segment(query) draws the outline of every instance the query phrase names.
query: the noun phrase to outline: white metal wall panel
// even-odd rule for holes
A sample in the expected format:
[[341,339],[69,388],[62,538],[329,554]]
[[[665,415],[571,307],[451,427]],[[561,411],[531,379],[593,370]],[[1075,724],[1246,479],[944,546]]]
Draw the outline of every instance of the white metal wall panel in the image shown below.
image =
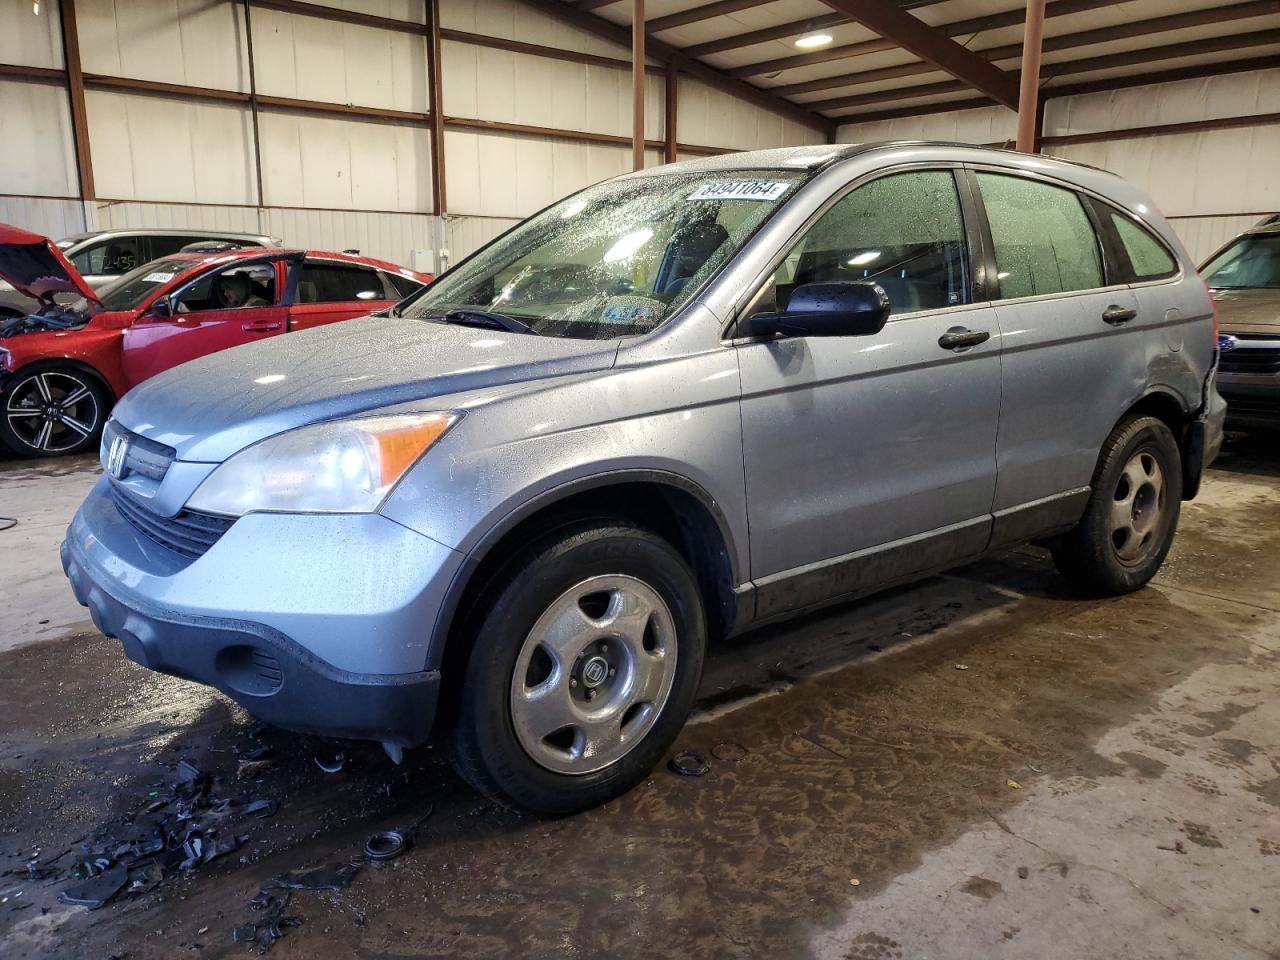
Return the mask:
[[77,0],[77,22],[80,38],[82,66],[85,72],[225,89],[248,90],[248,75],[241,4],[206,0]]
[[746,150],[825,142],[821,133],[682,75],[678,87],[677,129],[679,141],[686,143]]
[[1002,106],[988,107],[861,123],[842,124],[838,129],[837,140],[842,143],[853,143],[911,139],[927,139],[979,144],[1002,143],[1016,137],[1016,113]]
[[[446,115],[626,136],[631,132],[631,75],[627,72],[606,67],[574,63],[445,40],[442,46],[442,79]],[[646,85],[646,139],[660,139],[663,127],[664,79],[660,76],[648,75]]]
[[441,0],[441,25],[447,28],[586,53],[628,59],[630,54],[629,50],[539,12],[516,0]]
[[85,231],[84,211],[81,201],[36,197],[16,197],[0,195],[0,222],[50,237],[55,240]]
[[347,211],[271,208],[260,211],[251,206],[195,205],[130,202],[97,205],[97,217],[100,228],[198,228],[247,232],[262,232],[281,238],[286,246],[328,250],[359,249],[363,254],[407,265],[413,249],[432,249],[431,228],[434,217],[422,214],[368,213]]
[[428,212],[431,208],[429,131],[425,126],[358,121],[267,110],[260,113],[265,204],[269,205],[405,212]]
[[59,11],[56,3],[42,4],[38,15],[34,13],[31,0],[0,0],[0,53],[0,62],[28,66],[63,68],[63,63]]
[[[631,148],[604,144],[587,144],[557,139],[500,133],[447,130],[445,136],[446,180],[451,214],[503,218],[524,217],[566,195],[598,181],[631,171]],[[662,163],[661,151],[647,150],[646,165],[657,166]]]
[[250,114],[243,105],[188,101],[156,96],[125,94],[113,91],[88,90],[85,95],[97,193],[101,196],[115,199],[247,204],[256,203]]
[[262,94],[417,112],[428,111],[428,85],[426,81],[426,44],[421,36],[255,8],[252,14],[257,88]]
[[70,112],[66,91],[61,85],[0,79],[0,144],[6,145],[0,152],[0,193],[69,197],[79,194]]

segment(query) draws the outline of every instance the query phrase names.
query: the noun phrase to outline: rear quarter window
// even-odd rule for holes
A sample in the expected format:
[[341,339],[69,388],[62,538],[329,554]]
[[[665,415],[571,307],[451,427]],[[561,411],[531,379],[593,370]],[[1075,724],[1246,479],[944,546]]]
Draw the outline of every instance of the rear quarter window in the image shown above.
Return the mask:
[[1108,214],[1130,266],[1130,279],[1134,281],[1146,281],[1167,278],[1175,275],[1178,271],[1176,260],[1163,244],[1144,227],[1117,211],[1109,210]]

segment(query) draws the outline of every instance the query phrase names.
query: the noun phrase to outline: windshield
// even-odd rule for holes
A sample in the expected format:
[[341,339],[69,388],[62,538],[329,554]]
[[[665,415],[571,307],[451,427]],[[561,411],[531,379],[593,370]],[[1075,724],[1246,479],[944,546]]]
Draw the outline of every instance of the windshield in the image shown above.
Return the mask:
[[569,197],[530,219],[448,273],[402,309],[404,316],[427,319],[465,319],[478,310],[508,319],[507,327],[537,334],[585,339],[604,339],[648,333],[670,316],[747,241],[802,180],[797,172],[752,171],[749,178],[744,173],[680,174],[608,181]]
[[162,259],[152,261],[122,275],[97,292],[104,308],[108,310],[130,310],[136,307],[158,288],[168,283],[178,275],[196,265],[191,259]]
[[1211,288],[1218,289],[1280,288],[1280,232],[1245,236],[1240,238],[1206,265],[1202,272]]

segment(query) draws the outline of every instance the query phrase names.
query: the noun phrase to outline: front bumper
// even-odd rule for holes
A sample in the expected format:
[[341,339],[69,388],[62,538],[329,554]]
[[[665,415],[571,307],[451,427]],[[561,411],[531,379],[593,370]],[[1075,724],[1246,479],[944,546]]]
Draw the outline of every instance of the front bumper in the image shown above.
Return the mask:
[[377,515],[327,516],[251,515],[236,522],[205,554],[192,562],[160,546],[130,524],[112,501],[108,479],[101,479],[76,515],[61,549],[62,562],[76,596],[105,635],[120,639],[127,657],[146,667],[216,687],[262,720],[298,731],[413,746],[429,738],[439,692],[440,672],[428,669],[428,638],[442,595],[462,559],[456,552]]
[[1218,374],[1218,389],[1228,406],[1226,419],[1228,427],[1243,429],[1280,429],[1280,377],[1262,377],[1245,374]]

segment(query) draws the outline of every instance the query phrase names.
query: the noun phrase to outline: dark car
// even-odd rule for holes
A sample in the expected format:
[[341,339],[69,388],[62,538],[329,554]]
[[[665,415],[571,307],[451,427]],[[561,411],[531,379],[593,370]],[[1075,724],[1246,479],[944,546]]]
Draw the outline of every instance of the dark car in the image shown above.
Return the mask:
[[1228,426],[1243,429],[1280,429],[1280,220],[1265,221],[1230,242],[1209,259],[1201,270],[1216,302],[1220,327],[1218,389],[1228,404]]

